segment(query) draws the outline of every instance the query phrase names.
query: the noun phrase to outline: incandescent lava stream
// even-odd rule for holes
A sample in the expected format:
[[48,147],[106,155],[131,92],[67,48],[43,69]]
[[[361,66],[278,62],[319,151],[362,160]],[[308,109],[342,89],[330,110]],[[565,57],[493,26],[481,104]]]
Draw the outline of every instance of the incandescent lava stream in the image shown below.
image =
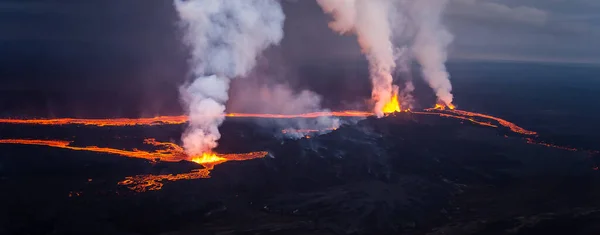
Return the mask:
[[92,152],[113,154],[133,158],[147,159],[153,162],[157,161],[176,162],[187,159],[203,166],[203,169],[195,169],[190,173],[162,175],[140,175],[129,177],[118,183],[138,192],[142,192],[150,190],[158,190],[162,188],[163,180],[171,181],[204,178],[210,178],[210,171],[217,165],[229,161],[242,161],[265,157],[268,153],[263,151],[259,152],[242,153],[234,154],[224,154],[206,153],[201,156],[193,157],[189,158],[181,147],[173,143],[167,142],[159,142],[154,139],[146,139],[143,143],[155,146],[161,148],[152,152],[135,149],[133,150],[124,150],[105,147],[90,146],[84,147],[71,146],[72,141],[54,140],[7,139],[0,139],[0,144],[15,144],[44,146],[81,151],[88,151]]
[[[161,125],[169,125],[182,124],[188,122],[188,116],[161,116],[150,118],[125,118],[103,119],[84,119],[68,118],[46,119],[12,119],[10,118],[0,119],[0,124],[20,124],[43,125],[75,125],[98,126],[102,127],[107,126],[131,126],[142,125],[146,126]],[[231,118],[257,118],[280,119],[311,118],[315,118],[327,116],[344,117],[366,117],[374,115],[370,112],[357,111],[349,110],[350,111],[328,112],[317,112],[298,114],[263,114],[241,113],[229,113],[224,116]]]

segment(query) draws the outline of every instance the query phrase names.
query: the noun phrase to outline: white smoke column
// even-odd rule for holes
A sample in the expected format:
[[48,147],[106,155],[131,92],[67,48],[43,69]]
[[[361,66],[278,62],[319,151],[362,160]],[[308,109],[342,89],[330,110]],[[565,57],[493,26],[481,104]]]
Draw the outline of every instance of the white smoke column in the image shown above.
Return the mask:
[[187,106],[189,114],[189,126],[182,138],[184,148],[189,155],[198,155],[210,151],[217,146],[217,141],[220,137],[218,127],[224,120],[225,103],[228,99],[228,94],[230,79],[247,75],[255,65],[257,56],[268,47],[279,43],[283,37],[283,25],[285,17],[278,0],[175,0],[174,4],[182,24],[185,29],[185,41],[191,50],[191,63],[196,79],[190,84],[181,87],[182,100]]
[[448,1],[449,0],[421,0],[413,2],[410,13],[413,20],[417,28],[413,46],[413,53],[419,63],[421,64],[423,77],[435,92],[439,102],[450,106],[454,97],[451,93],[452,87],[449,78],[449,74],[446,69],[445,63],[447,59],[447,46],[452,42],[453,37],[445,28],[441,23],[442,13]]
[[329,25],[331,29],[342,34],[349,33],[355,33],[359,43],[369,62],[370,70],[370,75],[373,85],[372,98],[375,102],[374,112],[380,117],[384,115],[382,110],[385,104],[391,100],[394,89],[392,85],[393,80],[392,73],[395,67],[394,54],[394,47],[391,41],[392,34],[390,24],[390,18],[388,14],[393,7],[391,0],[316,0],[325,13],[331,14],[334,20]]

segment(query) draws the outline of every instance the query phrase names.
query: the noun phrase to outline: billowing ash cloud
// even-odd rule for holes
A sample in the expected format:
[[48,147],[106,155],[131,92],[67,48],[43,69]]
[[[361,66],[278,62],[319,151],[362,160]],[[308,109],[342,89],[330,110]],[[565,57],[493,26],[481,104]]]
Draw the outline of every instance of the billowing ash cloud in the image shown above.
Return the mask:
[[255,65],[257,56],[268,47],[279,43],[283,37],[283,25],[285,17],[278,0],[175,0],[174,4],[179,15],[181,23],[185,30],[185,41],[191,50],[191,63],[195,80],[181,88],[181,95],[189,113],[189,126],[182,138],[183,144],[187,154],[196,155],[209,151],[217,146],[217,141],[220,137],[218,127],[224,120],[225,103],[228,99],[228,92],[231,79],[247,75]]
[[452,104],[453,96],[451,93],[452,87],[449,78],[449,74],[446,69],[445,63],[447,59],[447,46],[453,41],[453,36],[445,29],[441,23],[442,13],[447,4],[448,0],[421,0],[413,2],[410,11],[410,15],[417,28],[417,30],[412,48],[415,57],[421,65],[424,78],[435,92],[438,98],[439,102],[448,105]]
[[342,34],[351,33],[356,34],[359,43],[369,62],[370,68],[370,75],[373,85],[372,98],[375,102],[374,112],[379,116],[383,116],[383,108],[385,104],[391,100],[395,89],[392,84],[393,80],[392,73],[396,65],[394,58],[394,47],[391,40],[392,36],[389,14],[393,8],[392,1],[388,0],[317,0],[324,12],[331,14],[334,20],[329,25],[331,29]]

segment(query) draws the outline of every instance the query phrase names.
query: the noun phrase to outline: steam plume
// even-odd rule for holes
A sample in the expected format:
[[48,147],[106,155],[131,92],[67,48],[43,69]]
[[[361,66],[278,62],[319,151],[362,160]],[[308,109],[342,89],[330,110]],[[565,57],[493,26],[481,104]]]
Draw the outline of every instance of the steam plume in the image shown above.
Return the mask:
[[447,46],[453,41],[453,36],[442,26],[441,22],[442,12],[447,4],[448,0],[421,0],[414,1],[410,13],[413,20],[417,27],[417,32],[414,39],[413,50],[414,55],[419,63],[421,64],[423,77],[435,92],[439,102],[448,106],[452,105],[453,96],[451,93],[452,87],[449,78],[449,74],[446,69],[445,63],[447,59]]
[[413,82],[412,71],[410,66],[411,60],[409,49],[406,47],[396,48],[395,58],[397,66],[396,70],[396,74],[401,76],[405,80],[403,89],[399,93],[399,99],[401,107],[408,109],[412,109],[414,105],[415,101],[414,97],[413,97],[412,93],[415,89]]
[[375,102],[374,112],[380,117],[384,115],[383,108],[392,98],[395,88],[392,84],[393,80],[392,73],[395,67],[394,54],[394,47],[391,41],[392,34],[389,19],[390,9],[392,9],[392,0],[316,0],[324,12],[332,15],[334,20],[328,25],[331,29],[342,34],[347,33],[355,33],[359,43],[369,62],[371,80],[373,85],[372,98]]
[[174,4],[179,15],[181,23],[186,30],[184,40],[191,50],[191,63],[195,80],[189,84],[182,86],[180,94],[189,114],[189,126],[182,138],[184,148],[189,155],[197,155],[210,151],[217,146],[217,140],[221,137],[218,128],[224,119],[225,104],[229,97],[228,92],[231,79],[244,76],[251,71],[256,62],[256,57],[269,46],[279,43],[283,37],[283,25],[285,17],[278,1],[274,0],[175,0]]
[[[261,84],[253,83],[250,78],[243,81],[236,81],[236,86],[233,87],[234,95],[230,101],[228,107],[232,112],[251,113],[301,114],[299,113],[328,112],[331,110],[321,108],[321,97],[313,92],[306,90],[295,92],[287,84]],[[323,133],[338,128],[342,122],[339,119],[334,117],[324,116],[312,119],[276,119],[254,120],[261,125],[271,127],[276,127],[277,135],[282,135],[286,137],[296,138],[303,137],[308,134],[319,133]],[[303,130],[315,130],[309,133],[303,132]],[[239,86],[238,82],[242,83],[243,87]],[[282,134],[281,130],[285,130]]]

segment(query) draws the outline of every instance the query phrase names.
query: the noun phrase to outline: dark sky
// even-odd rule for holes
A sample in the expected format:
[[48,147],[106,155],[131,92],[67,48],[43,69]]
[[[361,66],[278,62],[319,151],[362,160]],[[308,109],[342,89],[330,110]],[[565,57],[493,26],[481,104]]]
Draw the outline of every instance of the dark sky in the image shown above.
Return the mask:
[[[186,50],[180,41],[174,9],[170,0],[0,0],[0,116],[32,115],[37,116],[131,116],[181,113],[177,96],[177,88],[187,77]],[[595,0],[526,0],[522,1],[470,0],[451,0],[444,21],[456,38],[450,49],[450,58],[583,62],[598,62],[600,56],[596,43],[599,38],[600,6]],[[261,65],[275,71],[275,80],[284,80],[299,88],[309,88],[323,94],[335,89],[355,92],[356,86],[369,86],[365,71],[366,65],[354,38],[338,36],[327,28],[327,18],[313,0],[288,0],[282,2],[286,16],[285,37],[281,45],[268,51]],[[332,71],[314,72],[326,66]]]
[[[48,116],[131,116],[181,113],[176,89],[188,77],[187,52],[180,40],[180,32],[176,24],[177,18],[171,1],[163,0],[41,1],[1,0],[0,5],[0,103],[1,116],[25,115]],[[283,2],[287,17],[285,30],[286,38],[281,45],[266,52],[264,61],[272,60],[277,62],[263,62],[267,69],[283,76],[275,79],[298,79],[300,72],[304,67],[338,59],[349,51],[351,61],[363,61],[354,38],[337,36],[327,28],[327,18],[313,0],[295,3]],[[311,86],[311,82],[306,80],[301,82],[287,81],[299,87]],[[327,84],[315,84],[323,89],[327,90]]]
[[63,89],[64,83],[100,88],[117,83],[122,86],[131,85],[136,86],[145,79],[158,82],[168,79],[181,78],[185,63],[185,52],[176,37],[175,17],[171,4],[167,1],[150,0],[142,1],[112,1],[11,1],[0,4],[0,30],[2,43],[0,47],[2,79],[8,82],[5,87],[20,89],[29,89],[38,85],[44,88]]

